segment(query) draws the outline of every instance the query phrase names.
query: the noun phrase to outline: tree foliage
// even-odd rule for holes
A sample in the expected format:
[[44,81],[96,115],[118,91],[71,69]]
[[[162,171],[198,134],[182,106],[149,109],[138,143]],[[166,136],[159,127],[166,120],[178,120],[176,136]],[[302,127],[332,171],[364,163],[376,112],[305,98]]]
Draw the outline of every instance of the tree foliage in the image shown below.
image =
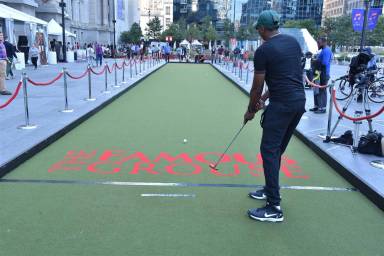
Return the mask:
[[249,39],[250,37],[249,31],[247,27],[245,27],[241,26],[237,32],[236,35],[237,40],[243,41]]
[[187,39],[190,41],[197,39],[195,40],[202,40],[203,38],[203,34],[198,25],[194,23],[193,23],[191,24],[190,24],[187,30]]
[[[360,45],[361,37],[361,32],[355,32],[352,27],[352,23],[351,16],[346,15],[341,17],[333,18],[325,18],[323,26],[320,30],[320,34],[327,36],[330,42],[333,47],[357,47]],[[376,46],[383,45],[384,41],[384,18],[382,15],[378,21],[376,28],[372,31],[366,31],[366,41],[365,45]]]
[[310,34],[314,37],[316,38],[318,35],[318,28],[314,20],[310,19],[306,19],[302,20],[290,20],[286,21],[283,27],[288,28],[303,28],[307,29]]
[[171,23],[168,28],[161,34],[161,40],[164,41],[166,36],[171,36],[173,37],[173,41],[180,41],[184,39],[185,37],[185,31],[182,30],[180,26],[180,24],[176,23]]
[[204,39],[207,41],[213,41],[217,40],[217,38],[218,36],[216,31],[212,24],[211,23],[205,32],[204,37]]
[[141,37],[142,37],[142,31],[140,25],[137,23],[133,23],[130,30],[122,32],[119,39],[121,43],[137,43],[139,42]]
[[223,38],[222,38],[225,42],[226,45],[229,45],[229,39],[235,37],[234,28],[234,24],[228,19],[227,19],[225,20],[224,21]]
[[157,16],[151,20],[147,23],[147,27],[146,32],[148,33],[146,33],[148,37],[155,40],[159,40],[161,35],[162,27],[161,22],[160,24],[160,20]]

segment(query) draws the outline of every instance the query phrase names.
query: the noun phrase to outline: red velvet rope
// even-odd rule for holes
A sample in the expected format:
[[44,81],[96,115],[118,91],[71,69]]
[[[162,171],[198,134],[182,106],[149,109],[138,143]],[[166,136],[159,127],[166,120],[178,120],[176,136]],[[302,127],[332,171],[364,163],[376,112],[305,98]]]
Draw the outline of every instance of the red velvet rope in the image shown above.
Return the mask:
[[95,72],[91,67],[90,70],[91,72],[96,75],[101,75],[105,72],[106,68],[106,66],[104,66],[102,70],[98,72]]
[[113,73],[112,72],[115,66],[115,64],[113,64],[111,69],[109,66],[110,65],[107,65],[107,69],[109,73]]
[[62,77],[64,73],[62,72],[60,73],[59,74],[59,75],[52,80],[48,82],[36,82],[28,78],[28,83],[29,81],[32,85],[37,86],[47,86],[52,84],[58,80]]
[[14,93],[13,93],[12,97],[9,98],[4,104],[0,105],[0,109],[2,109],[9,105],[17,96],[19,92],[22,85],[22,81],[20,81],[17,86]]
[[116,62],[115,64],[116,68],[120,70],[123,68],[124,64],[123,62],[120,68],[119,66]]
[[319,85],[311,81],[305,76],[305,79],[307,83],[313,87],[322,88],[320,89],[326,88],[329,86],[327,85]]
[[342,111],[338,105],[337,102],[336,95],[336,91],[334,88],[332,91],[332,96],[333,102],[338,113],[343,117],[352,121],[360,121],[365,120],[372,119],[381,114],[384,112],[384,106],[382,106],[382,107],[379,111],[374,114],[373,114],[366,116],[356,118],[352,117],[349,116],[342,112]]
[[70,77],[72,79],[77,79],[75,80],[80,79],[84,77],[88,74],[89,70],[87,68],[84,73],[82,75],[78,76],[74,76],[70,74],[67,72],[68,77]]

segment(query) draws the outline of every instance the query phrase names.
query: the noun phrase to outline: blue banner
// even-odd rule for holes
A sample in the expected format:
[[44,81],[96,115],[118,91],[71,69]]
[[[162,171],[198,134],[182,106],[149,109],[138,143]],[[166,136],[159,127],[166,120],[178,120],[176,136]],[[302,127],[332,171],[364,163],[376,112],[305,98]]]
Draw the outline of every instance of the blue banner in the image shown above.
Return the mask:
[[362,9],[352,9],[352,24],[354,31],[362,31],[363,27],[364,17],[364,10]]
[[[352,12],[352,24],[354,31],[361,32],[363,29],[364,20],[364,16],[365,10],[363,9],[353,9]],[[380,8],[370,8],[368,16],[367,29],[371,31],[376,27],[379,17],[382,13],[382,9]]]
[[371,8],[369,13],[368,20],[368,30],[374,30],[375,26],[376,27],[379,17],[382,13],[382,9],[380,8]]
[[124,0],[117,0],[117,18],[121,20],[125,20],[124,9],[125,11]]

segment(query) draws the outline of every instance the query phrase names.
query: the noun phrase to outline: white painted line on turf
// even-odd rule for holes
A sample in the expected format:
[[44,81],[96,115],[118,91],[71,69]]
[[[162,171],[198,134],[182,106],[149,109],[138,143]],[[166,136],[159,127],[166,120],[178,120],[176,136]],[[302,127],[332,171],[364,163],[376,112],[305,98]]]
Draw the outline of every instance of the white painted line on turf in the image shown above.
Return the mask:
[[[0,183],[17,183],[40,184],[68,184],[79,185],[104,185],[127,186],[149,186],[172,187],[215,187],[238,188],[261,188],[265,187],[263,185],[251,184],[227,184],[205,183],[176,183],[154,182],[131,182],[109,181],[87,180],[54,180],[24,179],[0,179]],[[282,189],[303,190],[338,191],[357,191],[357,189],[353,188],[324,187],[308,186],[294,186],[285,185],[281,186]]]
[[191,197],[193,198],[197,196],[194,194],[141,194],[141,197],[174,197],[172,198],[180,197],[184,198]]

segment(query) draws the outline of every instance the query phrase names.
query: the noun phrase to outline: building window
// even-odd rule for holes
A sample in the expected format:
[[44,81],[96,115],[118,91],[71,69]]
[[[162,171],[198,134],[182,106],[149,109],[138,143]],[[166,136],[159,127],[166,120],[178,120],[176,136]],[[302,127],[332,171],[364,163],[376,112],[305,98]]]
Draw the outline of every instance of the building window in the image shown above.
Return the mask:
[[166,18],[166,26],[168,27],[171,23],[171,19],[170,18]]
[[171,14],[170,11],[170,6],[166,6],[166,15],[170,15]]

